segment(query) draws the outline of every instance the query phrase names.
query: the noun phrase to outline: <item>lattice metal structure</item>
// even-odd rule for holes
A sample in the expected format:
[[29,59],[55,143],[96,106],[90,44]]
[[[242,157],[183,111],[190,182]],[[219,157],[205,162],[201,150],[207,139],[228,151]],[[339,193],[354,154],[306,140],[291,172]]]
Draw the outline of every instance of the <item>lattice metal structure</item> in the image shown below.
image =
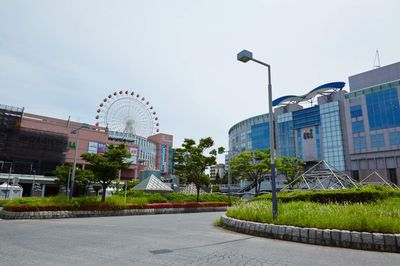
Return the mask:
[[376,171],[374,171],[366,177],[360,181],[360,184],[380,185],[383,185],[388,186],[395,189],[395,188],[398,189],[400,188],[395,184],[389,181],[384,178]]
[[355,187],[359,186],[358,182],[343,172],[338,170],[333,166],[324,160],[319,162],[315,165],[300,175],[291,182],[281,189],[283,190],[294,189],[311,189],[316,190],[339,189],[343,189]]
[[12,173],[25,174],[39,174],[52,175],[54,170],[57,165],[61,165],[64,159],[67,145],[67,135],[51,132],[21,127],[23,112],[23,108],[12,107],[4,105],[0,105],[0,172],[9,172],[11,167]]
[[103,99],[98,108],[96,118],[97,122],[96,125],[106,127],[113,131],[133,134],[144,137],[146,138],[159,132],[159,123],[154,108],[144,97],[137,93],[130,91],[122,91],[114,92]]

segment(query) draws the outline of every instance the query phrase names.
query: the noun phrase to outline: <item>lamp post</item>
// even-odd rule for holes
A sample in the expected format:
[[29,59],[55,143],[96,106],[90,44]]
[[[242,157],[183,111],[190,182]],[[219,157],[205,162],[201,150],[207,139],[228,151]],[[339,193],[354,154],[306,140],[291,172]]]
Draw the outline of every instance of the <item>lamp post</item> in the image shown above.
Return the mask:
[[36,175],[36,171],[35,170],[31,170],[31,172],[33,175],[33,181],[31,189],[31,196],[34,196],[34,188],[36,180],[35,179]]
[[70,182],[71,182],[69,189],[70,193],[69,194],[69,198],[72,199],[73,195],[74,182],[76,170],[76,166],[77,154],[79,146],[79,135],[80,129],[84,128],[88,128],[90,126],[87,124],[81,124],[81,126],[77,129],[73,129],[71,132],[71,133],[76,134],[76,139],[75,144],[76,142],[75,148],[73,161],[73,165],[72,169],[71,178]]
[[270,157],[271,163],[270,167],[271,171],[271,185],[272,195],[273,215],[273,219],[276,219],[278,214],[278,208],[276,194],[275,166],[274,131],[274,123],[273,125],[274,119],[273,117],[272,98],[271,71],[271,66],[261,61],[254,59],[252,52],[246,50],[242,50],[241,52],[237,54],[237,60],[246,63],[251,60],[268,68],[268,93],[269,113],[270,145]]
[[11,176],[12,170],[12,164],[14,163],[10,162],[9,175],[8,174],[7,185],[7,194],[6,198],[9,198],[10,194],[9,184]]
[[[228,199],[230,205],[231,202],[231,182],[232,184],[231,178],[231,174],[230,167],[227,172],[228,172]],[[230,153],[229,149],[228,151],[219,152],[219,154],[227,153],[229,158],[229,151]]]

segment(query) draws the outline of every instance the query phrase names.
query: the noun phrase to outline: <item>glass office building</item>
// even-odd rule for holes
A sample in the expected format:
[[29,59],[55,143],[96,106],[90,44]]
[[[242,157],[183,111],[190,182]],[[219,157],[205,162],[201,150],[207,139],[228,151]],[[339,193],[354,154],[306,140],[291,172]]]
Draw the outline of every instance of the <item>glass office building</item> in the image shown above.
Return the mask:
[[[300,158],[310,167],[321,160],[326,160],[339,170],[345,170],[345,160],[343,134],[340,119],[341,106],[338,102],[344,99],[342,89],[346,83],[340,82],[335,82],[322,85],[303,96],[284,96],[277,99],[273,102],[275,109],[274,113],[275,117],[275,126],[276,150],[277,156],[296,156]],[[229,131],[230,151],[236,151],[230,155],[233,156],[243,151],[259,150],[269,148],[269,124],[267,121],[268,114],[247,119],[233,126]],[[300,105],[303,102],[307,102],[318,95],[318,104],[307,108]]]
[[[307,168],[322,160],[324,160],[337,169],[345,172],[360,181],[376,171],[379,175],[396,184],[400,184],[400,62],[349,77],[350,92],[344,91],[345,82],[333,82],[322,85],[301,96],[291,95],[279,97],[273,101],[274,113],[274,126],[276,142],[276,156],[297,156],[303,160]],[[268,114],[247,119],[233,126],[229,132],[229,146],[234,156],[242,151],[269,148],[269,133]]]
[[347,133],[349,144],[349,164],[348,168],[354,178],[363,179],[375,171],[381,175],[394,183],[399,184],[400,162],[400,105],[399,100],[400,90],[400,62],[349,77],[350,92],[345,97]]
[[231,127],[229,131],[229,150],[228,159],[235,156],[244,151],[261,150],[269,148],[269,128],[268,115],[264,114],[249,118],[238,123]]

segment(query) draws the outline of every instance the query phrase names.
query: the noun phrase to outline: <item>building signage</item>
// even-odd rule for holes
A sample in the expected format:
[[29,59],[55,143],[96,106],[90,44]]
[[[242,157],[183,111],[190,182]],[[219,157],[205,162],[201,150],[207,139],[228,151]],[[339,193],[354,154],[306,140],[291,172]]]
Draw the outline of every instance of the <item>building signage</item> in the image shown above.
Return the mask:
[[97,154],[98,143],[97,142],[93,142],[89,141],[88,146],[88,153],[92,153]]
[[106,144],[104,143],[98,143],[97,150],[97,154],[104,154],[106,151]]
[[132,164],[137,164],[137,160],[138,150],[136,147],[129,147],[128,145],[128,151],[131,155],[130,160],[129,158],[129,163]]
[[166,159],[166,146],[167,145],[163,144],[161,146],[161,172],[164,173],[165,173]]
[[313,129],[309,129],[308,132],[306,129],[303,134],[303,138],[306,140],[309,139],[313,139]]
[[106,151],[107,144],[105,143],[101,143],[89,141],[88,148],[88,153],[99,154],[104,154]]

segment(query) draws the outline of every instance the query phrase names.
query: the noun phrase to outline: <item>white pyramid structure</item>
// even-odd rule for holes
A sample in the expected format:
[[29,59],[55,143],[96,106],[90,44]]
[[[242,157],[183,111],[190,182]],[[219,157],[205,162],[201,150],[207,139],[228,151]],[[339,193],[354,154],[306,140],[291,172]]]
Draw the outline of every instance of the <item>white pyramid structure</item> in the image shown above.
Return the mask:
[[171,187],[164,183],[154,175],[151,175],[151,176],[147,178],[142,181],[132,189],[137,190],[141,190],[149,192],[170,192],[174,191],[171,188]]
[[[191,194],[191,195],[195,194],[196,196],[197,192],[196,187],[194,183],[190,183],[190,184],[180,190],[180,192],[187,194]],[[207,193],[202,189],[200,189],[200,194],[202,194]]]
[[397,185],[389,181],[384,178],[376,171],[375,171],[360,181],[360,184],[371,184],[384,185],[389,186],[393,188],[399,188]]

